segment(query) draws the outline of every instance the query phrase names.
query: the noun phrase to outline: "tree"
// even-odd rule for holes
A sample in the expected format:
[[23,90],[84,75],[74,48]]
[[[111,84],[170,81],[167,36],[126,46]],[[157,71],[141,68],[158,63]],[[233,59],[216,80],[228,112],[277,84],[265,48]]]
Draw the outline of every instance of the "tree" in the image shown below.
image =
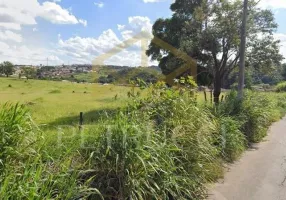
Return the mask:
[[22,72],[24,76],[25,76],[27,80],[30,79],[35,78],[37,73],[36,69],[35,69],[31,67],[23,67]]
[[15,70],[14,71],[14,66],[11,62],[7,61],[6,61],[0,64],[0,72],[1,74],[5,74],[6,76],[7,78],[8,76],[13,74]]
[[[168,19],[158,19],[153,26],[153,35],[163,40],[178,49],[185,52],[191,57],[197,60],[198,66],[213,76],[214,94],[214,101],[218,104],[221,91],[224,81],[234,69],[238,67],[240,52],[240,36],[241,30],[243,9],[240,0],[223,0],[219,1],[213,0],[176,0],[171,6],[174,15]],[[273,67],[283,59],[279,52],[279,41],[275,41],[273,34],[278,25],[274,22],[273,13],[269,10],[265,10],[258,8],[253,0],[249,0],[249,15],[246,29],[248,42],[246,48],[247,55],[246,60],[248,67],[267,68]],[[158,60],[163,74],[167,75],[172,72],[185,62],[173,56],[169,51],[165,50],[151,42],[147,54],[154,60]]]

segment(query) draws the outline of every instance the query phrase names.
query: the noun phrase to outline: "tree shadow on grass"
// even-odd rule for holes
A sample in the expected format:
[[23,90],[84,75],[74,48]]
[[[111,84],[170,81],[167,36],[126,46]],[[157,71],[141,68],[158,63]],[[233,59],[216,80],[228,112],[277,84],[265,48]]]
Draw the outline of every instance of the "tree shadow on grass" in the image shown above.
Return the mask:
[[[106,120],[113,117],[119,110],[119,108],[115,108],[113,109],[98,109],[83,113],[83,125],[88,125],[95,124],[103,120]],[[74,116],[61,117],[57,119],[56,120],[46,124],[43,128],[46,129],[51,129],[56,128],[60,126],[79,126],[80,112],[78,115]]]

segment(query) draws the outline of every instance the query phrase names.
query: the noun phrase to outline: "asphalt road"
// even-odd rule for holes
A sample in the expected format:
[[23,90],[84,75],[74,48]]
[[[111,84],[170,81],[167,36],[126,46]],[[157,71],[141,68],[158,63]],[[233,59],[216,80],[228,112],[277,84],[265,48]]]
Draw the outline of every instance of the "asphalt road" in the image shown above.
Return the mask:
[[245,153],[239,161],[229,166],[228,170],[225,175],[225,178],[209,188],[209,200],[286,200],[286,117],[280,121],[272,125],[264,142],[256,145]]

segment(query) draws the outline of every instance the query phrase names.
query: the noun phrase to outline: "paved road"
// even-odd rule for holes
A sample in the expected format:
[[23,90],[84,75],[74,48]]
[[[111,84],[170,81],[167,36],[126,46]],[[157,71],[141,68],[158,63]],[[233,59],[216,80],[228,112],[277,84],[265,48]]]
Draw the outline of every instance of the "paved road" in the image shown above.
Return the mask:
[[230,165],[228,171],[225,175],[225,178],[218,183],[211,187],[208,200],[286,200],[286,117],[284,119],[274,124],[269,131],[268,135],[265,139],[265,141],[257,145],[245,153],[241,159],[237,163]]

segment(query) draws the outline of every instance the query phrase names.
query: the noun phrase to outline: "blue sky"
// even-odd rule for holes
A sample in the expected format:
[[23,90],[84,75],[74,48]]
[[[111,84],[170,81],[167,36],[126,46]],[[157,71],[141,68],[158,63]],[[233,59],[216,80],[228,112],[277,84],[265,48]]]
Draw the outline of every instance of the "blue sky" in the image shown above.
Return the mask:
[[[172,14],[169,8],[173,0],[65,0],[0,0],[0,61],[9,60],[17,64],[34,64],[32,65],[46,64],[47,57],[51,65],[55,65],[73,63],[91,63],[97,56],[106,52],[123,41],[130,38],[143,30],[150,33],[153,22],[160,17],[168,17]],[[279,28],[274,37],[281,40],[281,52],[286,56],[286,24],[283,22],[286,17],[286,0],[261,0],[259,7],[272,9],[279,24]],[[107,60],[105,64],[131,65],[136,66],[140,65],[141,56],[140,53],[140,43],[136,43],[133,48],[129,48]]]

